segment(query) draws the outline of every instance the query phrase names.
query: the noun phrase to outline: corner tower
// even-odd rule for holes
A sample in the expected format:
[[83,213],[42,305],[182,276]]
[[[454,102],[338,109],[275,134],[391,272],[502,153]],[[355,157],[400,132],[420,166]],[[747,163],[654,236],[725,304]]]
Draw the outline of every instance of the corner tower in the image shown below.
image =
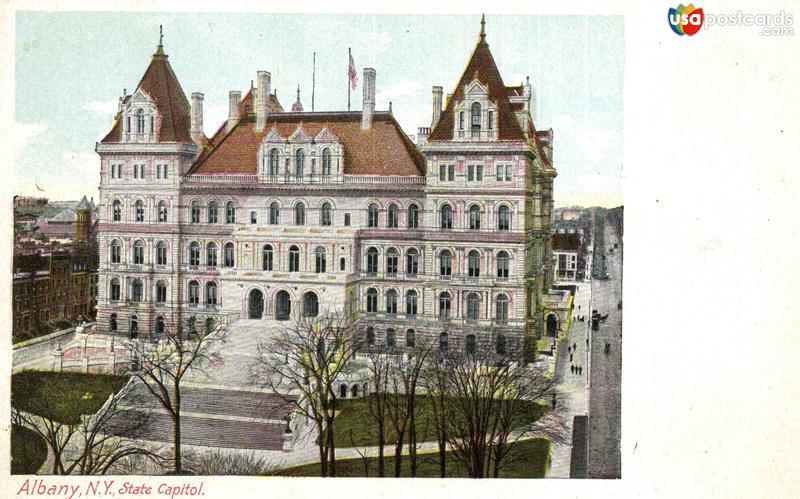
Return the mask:
[[202,94],[194,94],[190,105],[164,51],[162,35],[148,67],[132,94],[123,91],[112,129],[96,146],[101,165],[98,244],[100,249],[97,330],[141,338],[180,325],[180,308],[181,276],[179,272],[181,201],[179,191],[181,175],[187,171],[207,140],[202,132]]

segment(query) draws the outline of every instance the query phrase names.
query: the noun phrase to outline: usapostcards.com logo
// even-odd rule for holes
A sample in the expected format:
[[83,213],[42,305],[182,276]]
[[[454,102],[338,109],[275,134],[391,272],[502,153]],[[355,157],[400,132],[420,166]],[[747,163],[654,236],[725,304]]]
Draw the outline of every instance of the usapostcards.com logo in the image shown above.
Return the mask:
[[696,10],[692,4],[685,6],[681,4],[676,8],[670,8],[668,12],[668,18],[670,26],[675,33],[680,36],[687,35],[691,36],[697,33],[703,25],[704,17],[704,13],[702,8]]

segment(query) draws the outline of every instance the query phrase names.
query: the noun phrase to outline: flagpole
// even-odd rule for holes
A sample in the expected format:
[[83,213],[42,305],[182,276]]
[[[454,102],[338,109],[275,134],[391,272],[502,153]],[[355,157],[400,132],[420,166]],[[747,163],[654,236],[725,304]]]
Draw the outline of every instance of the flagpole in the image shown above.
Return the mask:
[[313,53],[312,72],[312,112],[314,112],[315,92],[315,52]]
[[352,56],[351,55],[351,49],[349,46],[348,51],[348,79],[347,83],[348,95],[348,113],[350,110],[351,105],[350,102],[350,91],[351,83],[349,75],[350,61]]

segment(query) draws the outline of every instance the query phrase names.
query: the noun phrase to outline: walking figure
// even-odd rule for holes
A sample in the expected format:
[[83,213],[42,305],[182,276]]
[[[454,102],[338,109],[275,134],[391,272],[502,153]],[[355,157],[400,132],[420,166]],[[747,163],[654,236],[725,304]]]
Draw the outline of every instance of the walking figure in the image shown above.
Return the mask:
[[555,410],[556,406],[556,394],[553,394],[552,397],[552,409]]
[[577,347],[577,345],[575,342],[573,345],[573,349],[574,351]]
[[582,372],[582,366],[579,366],[578,369],[578,374],[581,374]]
[[568,353],[572,352],[571,351],[571,346],[568,345]]
[[573,355],[571,352],[570,354],[570,361],[571,363],[573,359]]
[[572,373],[574,374],[575,372],[575,366],[571,364],[570,368]]

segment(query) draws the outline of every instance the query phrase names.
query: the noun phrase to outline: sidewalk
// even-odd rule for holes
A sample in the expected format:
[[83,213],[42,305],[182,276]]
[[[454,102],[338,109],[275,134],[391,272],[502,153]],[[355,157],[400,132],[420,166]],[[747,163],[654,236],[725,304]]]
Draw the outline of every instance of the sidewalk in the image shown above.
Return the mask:
[[[585,282],[579,282],[577,291],[574,301],[573,319],[571,325],[568,341],[570,351],[565,347],[559,349],[559,356],[563,356],[557,364],[560,370],[556,374],[558,380],[557,389],[560,400],[565,409],[564,413],[567,420],[564,423],[569,433],[569,441],[571,442],[574,415],[587,415],[587,397],[588,392],[587,381],[589,360],[587,342],[590,314],[591,283]],[[550,468],[547,472],[546,478],[569,478],[572,447],[571,444],[553,444]],[[582,374],[574,374],[570,369],[570,365],[582,367]],[[584,315],[588,318],[583,323],[577,320],[577,315]],[[573,356],[570,363],[570,352]]]

